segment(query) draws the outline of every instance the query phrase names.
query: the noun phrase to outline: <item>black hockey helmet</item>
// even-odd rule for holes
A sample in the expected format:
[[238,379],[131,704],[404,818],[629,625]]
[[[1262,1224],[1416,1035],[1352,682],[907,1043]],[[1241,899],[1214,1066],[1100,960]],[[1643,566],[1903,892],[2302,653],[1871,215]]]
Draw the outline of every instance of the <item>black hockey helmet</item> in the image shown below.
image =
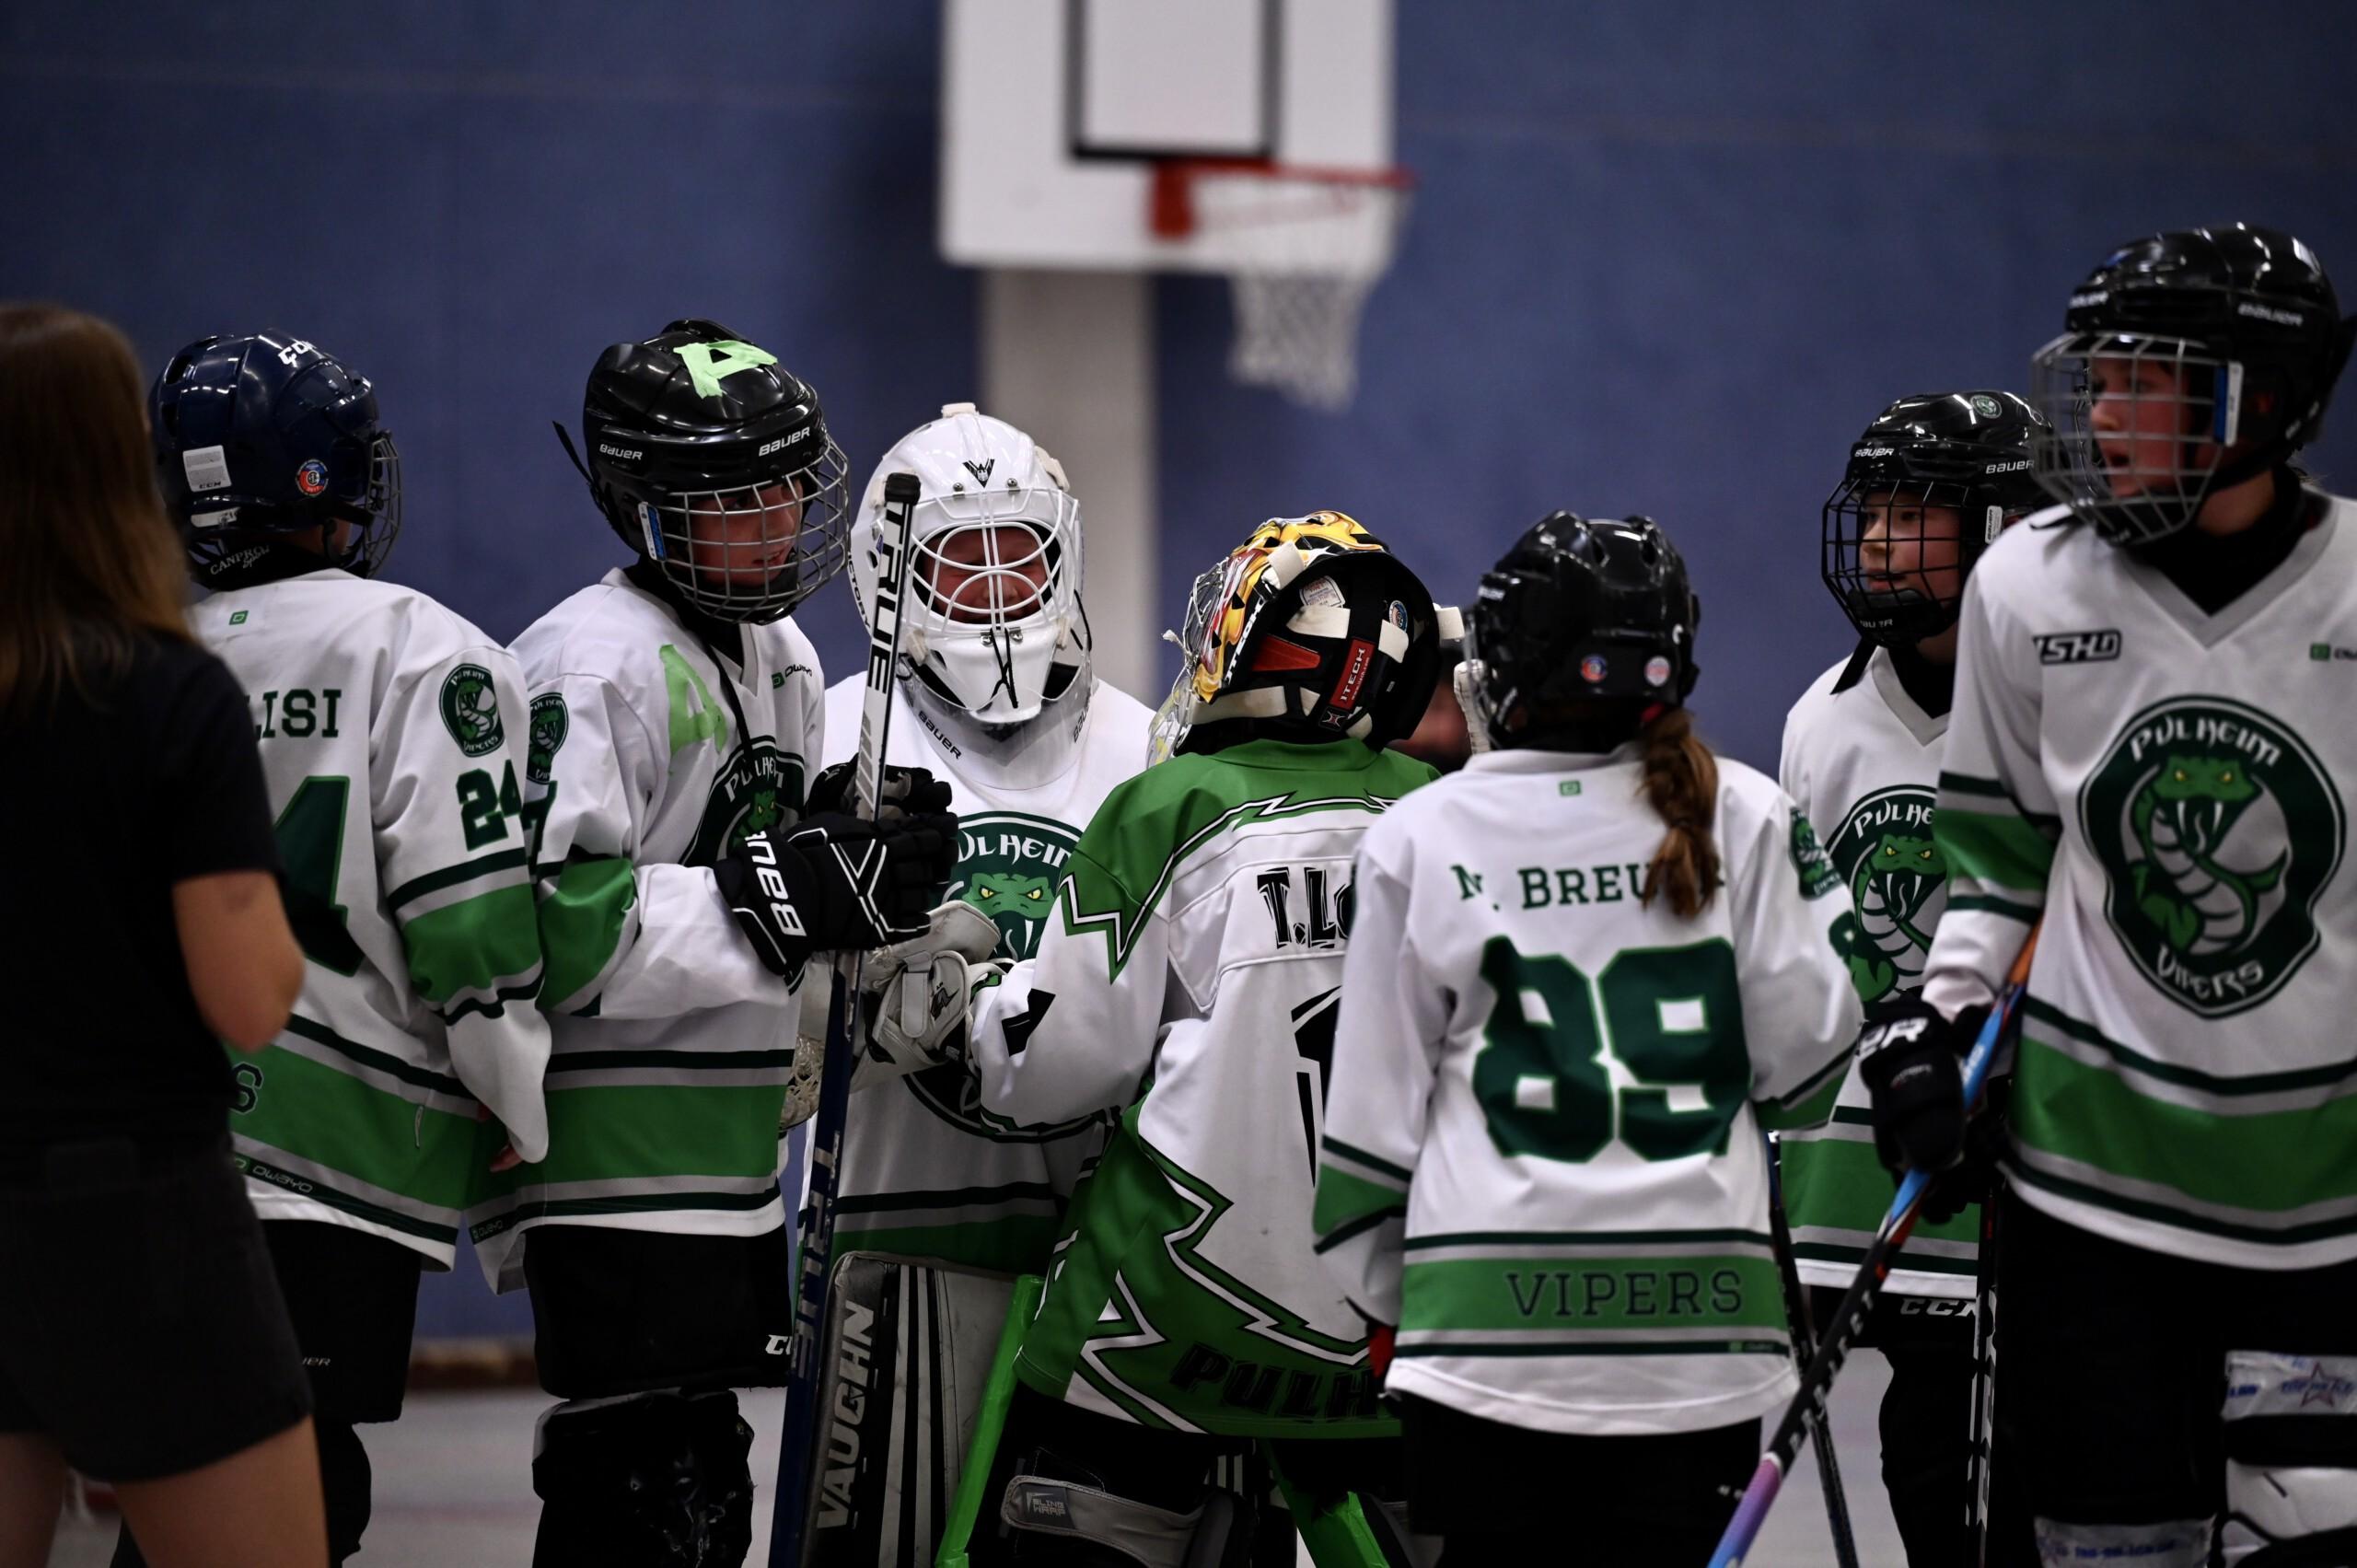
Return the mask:
[[270,331],[200,338],[172,355],[150,390],[149,423],[158,482],[168,513],[181,528],[195,575],[203,583],[225,585],[249,549],[273,536],[346,524],[343,546],[326,550],[325,563],[366,577],[379,569],[401,528],[401,489],[398,451],[381,422],[371,382],[315,345],[286,331]]
[[2072,295],[2063,332],[2033,356],[2033,395],[2053,429],[2038,446],[2038,475],[2045,489],[2116,545],[2148,542],[2188,527],[2210,494],[2279,465],[2313,437],[2357,331],[2357,319],[2343,320],[2332,285],[2313,250],[2283,231],[2241,224],[2159,233],[2119,247]]
[[678,319],[646,341],[612,344],[600,354],[588,377],[583,412],[584,474],[599,509],[623,540],[657,567],[683,601],[719,620],[757,624],[780,619],[842,570],[848,561],[846,462],[826,428],[817,393],[768,354],[714,322]]
[[1306,742],[1354,738],[1376,750],[1412,732],[1424,714],[1439,679],[1441,643],[1457,635],[1455,611],[1439,610],[1418,576],[1355,518],[1326,509],[1299,517],[1271,518],[1198,577],[1190,589],[1185,631],[1167,637],[1182,649],[1182,667],[1151,731],[1150,758],[1156,762],[1178,751],[1204,751],[1265,735]]
[[[2007,522],[2045,504],[2046,496],[2034,473],[2033,442],[2049,429],[2043,418],[2017,394],[1991,389],[1902,397],[1884,410],[1853,443],[1844,475],[1822,508],[1821,575],[1862,639],[1887,645],[1910,645],[1951,627],[1957,618],[1963,577]],[[1955,588],[1942,594],[1924,571],[1891,572],[1908,545],[1930,570],[1956,567]],[[1930,516],[1937,509],[1954,513],[1954,522]]]
[[1693,646],[1700,611],[1682,558],[1657,524],[1645,517],[1589,520],[1559,509],[1538,521],[1481,579],[1469,624],[1468,672],[1459,688],[1470,691],[1492,745],[1585,749],[1578,742],[1596,731],[1597,703],[1624,704],[1631,735],[1655,707],[1682,706],[1699,678]]

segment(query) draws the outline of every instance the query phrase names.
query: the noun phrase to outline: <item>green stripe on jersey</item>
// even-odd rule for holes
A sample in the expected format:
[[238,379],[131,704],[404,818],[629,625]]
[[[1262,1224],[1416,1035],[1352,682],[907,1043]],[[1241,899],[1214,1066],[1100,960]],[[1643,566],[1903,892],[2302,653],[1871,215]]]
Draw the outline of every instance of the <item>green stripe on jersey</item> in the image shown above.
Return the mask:
[[513,868],[526,867],[529,856],[521,848],[494,854],[420,876],[389,891],[385,898],[387,910],[394,910],[426,894]]
[[[1834,1136],[1822,1138],[1784,1138],[1777,1144],[1782,1190],[1789,1223],[1795,1231],[1811,1228],[1840,1231],[1862,1251],[1879,1228],[1895,1193],[1895,1180],[1880,1163],[1872,1142]],[[1979,1210],[1969,1205],[1956,1216],[1935,1225],[1919,1221],[1912,1233],[1913,1238],[1969,1244],[1979,1241]],[[1896,1265],[1901,1268],[1947,1272],[1911,1243]],[[1830,1255],[1795,1241],[1795,1255],[1822,1257]],[[1836,1119],[1847,1125],[1858,1125],[1841,1115]],[[1968,1260],[1961,1272],[1972,1272]]]
[[232,1131],[238,1136],[284,1153],[309,1166],[347,1174],[361,1182],[447,1214],[452,1225],[470,1198],[475,1124],[470,1116],[435,1110],[369,1085],[331,1067],[273,1045],[243,1060],[254,1072],[242,1075],[251,1108],[233,1114]]
[[529,887],[519,882],[414,915],[401,923],[412,986],[419,997],[440,1010],[453,1002],[492,997],[524,1000],[538,994],[540,966],[540,936],[534,900]]
[[[1933,836],[1954,878],[1964,878],[1980,884],[2043,895],[2055,852],[2055,842],[2014,811],[1988,812],[1945,806],[1934,813]],[[1958,907],[1953,897],[1949,907]]]
[[1506,1330],[1774,1330],[1786,1321],[1781,1283],[1773,1259],[1724,1253],[1714,1256],[1461,1259],[1408,1261],[1403,1277],[1402,1334]]
[[634,871],[629,862],[617,858],[572,861],[557,875],[553,888],[540,901],[538,911],[539,935],[545,963],[543,994],[551,1009],[566,1008],[602,974],[612,959],[636,896]]
[[[2048,1182],[2073,1179],[2112,1195],[2089,1199],[2134,1214],[2122,1198],[2170,1212],[2172,1194],[2191,1201],[2187,1214],[2170,1220],[2200,1230],[2229,1223],[2263,1239],[2271,1235],[2268,1215],[2281,1216],[2287,1240],[2291,1227],[2325,1224],[2327,1235],[2357,1231],[2357,1096],[2346,1096],[2305,1108],[2231,1115],[2167,1101],[2142,1092],[2115,1067],[2088,1065],[2039,1035],[2043,1026],[2025,1028],[2016,1072],[2011,1120],[2028,1170],[2038,1171],[2040,1153],[2078,1167],[2075,1178],[2045,1167]],[[2321,1205],[2351,1205],[2347,1214],[2329,1216],[2299,1213]],[[2192,1204],[2236,1211],[2232,1217],[2192,1215]]]
[[1399,1187],[1371,1181],[1330,1164],[1321,1166],[1317,1179],[1312,1229],[1322,1239],[1346,1227],[1364,1228],[1362,1222],[1371,1217],[1403,1212],[1405,1194]]
[[2149,1077],[2214,1095],[2232,1097],[2282,1097],[2314,1091],[2313,1102],[2318,1104],[2357,1092],[2357,1054],[2311,1068],[2245,1074],[2215,1074],[2155,1059],[2107,1036],[2093,1025],[2066,1014],[2038,997],[2026,997],[2022,1007],[2026,1016],[2063,1036],[2098,1047],[2119,1063]]
[[774,1178],[777,1167],[777,1123],[784,1095],[784,1084],[739,1086],[628,1086],[565,1087],[562,1074],[551,1074],[546,1098],[550,1128],[550,1153],[547,1160],[506,1174],[507,1188],[682,1177]]

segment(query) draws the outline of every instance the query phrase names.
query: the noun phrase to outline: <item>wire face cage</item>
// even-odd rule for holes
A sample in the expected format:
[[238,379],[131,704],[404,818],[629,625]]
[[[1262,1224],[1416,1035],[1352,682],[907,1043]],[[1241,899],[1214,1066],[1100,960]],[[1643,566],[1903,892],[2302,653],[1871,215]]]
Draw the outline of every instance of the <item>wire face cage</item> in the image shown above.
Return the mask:
[[1404,170],[1326,168],[1255,160],[1173,160],[1155,163],[1149,189],[1149,227],[1157,238],[1174,241],[1217,234],[1228,253],[1235,322],[1228,372],[1239,383],[1268,387],[1306,406],[1331,411],[1347,405],[1355,389],[1358,326],[1364,303],[1389,263],[1411,201],[1413,180]]

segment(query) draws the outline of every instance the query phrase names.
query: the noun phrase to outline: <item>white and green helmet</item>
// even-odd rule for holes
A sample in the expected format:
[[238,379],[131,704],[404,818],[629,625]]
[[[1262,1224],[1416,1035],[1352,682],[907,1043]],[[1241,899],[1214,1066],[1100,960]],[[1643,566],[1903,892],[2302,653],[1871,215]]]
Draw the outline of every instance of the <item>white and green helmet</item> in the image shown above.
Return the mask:
[[913,472],[920,482],[920,499],[912,518],[911,587],[904,625],[904,647],[911,679],[929,698],[981,724],[1001,727],[1027,723],[1072,694],[1087,701],[1090,633],[1081,598],[1083,563],[1080,507],[1058,462],[1023,431],[962,402],[944,405],[941,417],[909,433],[883,457],[865,491],[853,539],[851,579],[863,617],[875,599],[883,553],[883,482],[891,472]]

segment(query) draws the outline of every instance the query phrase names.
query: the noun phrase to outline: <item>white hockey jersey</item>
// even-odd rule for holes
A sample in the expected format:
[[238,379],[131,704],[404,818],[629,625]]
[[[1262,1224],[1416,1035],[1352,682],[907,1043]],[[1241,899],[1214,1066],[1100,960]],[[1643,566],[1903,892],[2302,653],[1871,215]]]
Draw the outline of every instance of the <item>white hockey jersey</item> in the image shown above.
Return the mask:
[[1714,826],[1724,886],[1692,922],[1638,899],[1664,829],[1640,796],[1642,767],[1632,746],[1606,757],[1513,750],[1477,756],[1465,771],[1403,802],[1368,832],[1357,860],[1355,921],[1344,971],[1315,1211],[1318,1248],[1337,1285],[1371,1317],[1399,1326],[1387,1387],[1521,1428],[1597,1435],[1681,1433],[1734,1423],[1775,1409],[1795,1390],[1783,1292],[1771,1245],[1763,1121],[1821,1120],[1829,1108],[1861,1016],[1840,949],[1858,947],[1853,916],[1806,819],[1770,780],[1723,759]]
[[823,690],[816,652],[790,621],[741,628],[742,651],[715,654],[661,601],[615,571],[543,615],[514,645],[531,692],[529,794],[544,814],[534,860],[554,1050],[548,1074],[550,1158],[508,1175],[470,1231],[502,1289],[520,1283],[522,1231],[549,1221],[696,1234],[756,1236],[784,1224],[777,1186],[777,1123],[794,1047],[799,988],[764,970],[720,895],[710,867],[743,834],[796,819],[823,737]]
[[[1102,1144],[1103,1121],[1095,1116],[1024,1128],[982,1109],[973,1075],[954,1065],[887,1080],[851,1097],[837,1208],[836,1253],[863,1249],[936,1260],[1009,1273],[1041,1272],[1064,1204],[1082,1166]],[[924,768],[950,784],[960,828],[960,856],[946,894],[989,912],[1001,930],[1000,958],[1015,962],[1034,956],[1072,849],[1107,793],[1144,767],[1152,713],[1133,698],[1099,680],[1092,690],[1065,767],[1034,787],[1009,787],[966,761],[961,744],[896,689],[886,761]],[[849,759],[856,751],[865,680],[855,676],[836,683],[827,693],[828,763]],[[813,985],[804,1004],[804,1036],[824,1037],[827,988]]]
[[526,705],[513,656],[467,621],[415,590],[326,569],[213,595],[190,611],[192,628],[245,688],[276,823],[289,910],[306,954],[303,986],[284,1032],[261,1052],[234,1060],[233,1141],[261,1217],[317,1221],[373,1232],[450,1266],[458,1227],[499,1139],[477,1121],[478,1102],[490,1106],[522,1155],[540,1156],[549,1142],[540,1088],[551,1037],[535,1004],[542,970],[528,873],[529,826],[519,789]]
[[[1917,991],[1934,930],[1945,904],[1945,877],[1931,828],[1947,715],[1927,714],[1906,691],[1888,651],[1877,647],[1858,681],[1841,692],[1834,690],[1846,658],[1815,681],[1789,714],[1782,738],[1780,783],[1808,819],[1820,827],[1823,845],[1852,900],[1864,943],[1852,959],[1852,980],[1868,1006]],[[1874,1152],[1870,1094],[1860,1076],[1850,1074],[1826,1126],[1785,1132],[1779,1139],[1783,1192],[1799,1272],[1805,1283],[1840,1290],[1852,1283],[1895,1192],[1895,1182]],[[1966,1298],[1974,1295],[1980,1219],[1977,1204],[1936,1225],[1919,1222],[1884,1284],[1892,1294]]]
[[981,996],[973,1029],[974,1062],[989,1109],[1026,1125],[1126,1107],[1099,1162],[1080,1184],[1016,1368],[1033,1388],[1109,1416],[1169,1430],[1243,1435],[1370,1435],[1397,1430],[1376,1403],[1362,1321],[1311,1255],[1310,1208],[1323,1091],[1352,907],[1351,861],[1364,833],[1399,797],[1434,776],[1426,763],[1347,739],[1306,746],[1264,739],[1159,763],[1110,793],[1071,855],[1039,954]]
[[2014,1083],[2012,1179],[2029,1204],[2096,1235],[2171,1255],[2247,1269],[2314,1268],[2357,1259],[2357,1043],[2348,1017],[2357,989],[2357,877],[2348,866],[2348,809],[2357,765],[2357,505],[2318,495],[2319,517],[2273,573],[2211,616],[2161,575],[2054,510],[2008,530],[1980,562],[1966,588],[1959,679],[1942,775],[1936,832],[1952,889],[1923,993],[1945,1014],[1988,999],[2042,914]]

